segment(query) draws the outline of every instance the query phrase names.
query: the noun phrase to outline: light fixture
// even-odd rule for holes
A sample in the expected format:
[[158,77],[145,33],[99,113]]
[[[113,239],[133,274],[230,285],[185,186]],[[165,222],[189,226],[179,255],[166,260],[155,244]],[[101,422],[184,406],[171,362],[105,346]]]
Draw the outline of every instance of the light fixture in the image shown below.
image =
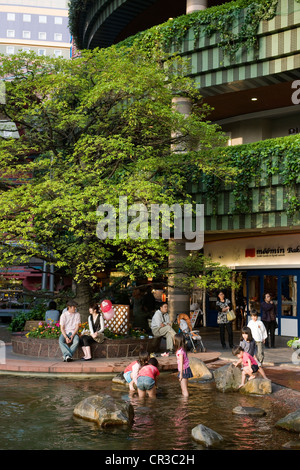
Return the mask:
[[259,100],[255,97],[252,97],[251,100],[252,101],[256,101]]

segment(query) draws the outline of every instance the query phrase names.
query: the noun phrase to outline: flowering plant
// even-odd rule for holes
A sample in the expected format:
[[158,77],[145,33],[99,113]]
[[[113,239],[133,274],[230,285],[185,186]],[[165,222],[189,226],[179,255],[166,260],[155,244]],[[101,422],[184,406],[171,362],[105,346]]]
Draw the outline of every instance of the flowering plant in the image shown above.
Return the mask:
[[[26,334],[26,337],[37,338],[47,338],[45,339],[59,338],[59,337],[61,333],[60,326],[59,322],[55,322],[50,319],[46,322],[42,321],[39,322],[38,327],[33,328],[33,329]],[[88,324],[86,321],[85,323],[81,323],[78,332],[79,336],[80,335],[82,331],[88,328]]]
[[135,338],[143,337],[147,338],[148,336],[148,335],[144,329],[134,328],[132,330],[131,328],[129,335],[132,337],[137,337]]
[[26,334],[26,337],[39,338],[44,338],[49,339],[54,338],[58,338],[61,334],[59,322],[54,322],[51,320],[46,321],[48,322],[39,322],[39,326],[34,328]]
[[103,332],[104,336],[109,339],[124,339],[125,337],[125,335],[119,334],[117,334],[113,332],[107,327],[106,327]]

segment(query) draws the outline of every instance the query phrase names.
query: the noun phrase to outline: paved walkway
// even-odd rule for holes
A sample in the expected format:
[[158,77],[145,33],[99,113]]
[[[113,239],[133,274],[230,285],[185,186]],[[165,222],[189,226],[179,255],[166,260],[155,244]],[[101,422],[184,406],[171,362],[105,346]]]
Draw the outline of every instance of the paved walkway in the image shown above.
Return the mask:
[[[68,363],[52,358],[41,358],[17,355],[12,350],[11,344],[7,342],[5,350],[5,363],[0,365],[0,374],[29,375],[35,375],[42,376],[46,375],[57,376],[86,376],[91,377],[102,375],[111,375],[122,371],[131,359],[125,358],[95,359],[87,362],[76,360]],[[285,345],[289,338],[285,337],[276,337],[276,347],[272,349],[265,348],[265,359],[263,365],[267,376],[275,383],[296,390],[300,391],[300,363],[296,364],[292,357],[292,350]],[[201,328],[201,335],[206,351],[194,354],[189,352],[189,357],[194,356],[199,358],[210,368],[214,368],[224,364],[235,360],[230,348],[224,350],[220,347],[219,332],[217,328]],[[162,371],[177,371],[177,362],[175,356],[163,357],[159,356],[158,359]],[[240,335],[238,332],[234,332],[234,344],[238,344]]]

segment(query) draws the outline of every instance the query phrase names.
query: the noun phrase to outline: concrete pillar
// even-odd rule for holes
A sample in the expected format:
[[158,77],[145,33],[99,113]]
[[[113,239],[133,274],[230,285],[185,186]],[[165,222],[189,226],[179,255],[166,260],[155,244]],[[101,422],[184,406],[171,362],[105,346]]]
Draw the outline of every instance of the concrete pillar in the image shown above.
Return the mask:
[[186,3],[186,14],[193,13],[193,12],[203,10],[207,8],[207,0],[187,0]]
[[54,292],[54,266],[52,263],[50,266],[50,271],[49,286],[49,290],[50,292]]
[[173,108],[182,114],[183,114],[186,116],[188,116],[190,114],[191,110],[191,100],[187,97],[177,96],[172,98],[172,102]]
[[43,290],[47,289],[47,275],[48,277],[47,268],[47,264],[45,260],[43,263],[42,283],[42,288]]
[[[188,97],[177,96],[172,98],[172,106],[174,110],[179,112],[185,116],[189,115],[191,111],[191,101]],[[178,141],[176,144],[172,145],[171,150],[178,153],[181,152],[185,152],[188,150],[186,142],[182,142],[178,143]],[[173,132],[172,137],[180,137],[180,133],[174,133]]]

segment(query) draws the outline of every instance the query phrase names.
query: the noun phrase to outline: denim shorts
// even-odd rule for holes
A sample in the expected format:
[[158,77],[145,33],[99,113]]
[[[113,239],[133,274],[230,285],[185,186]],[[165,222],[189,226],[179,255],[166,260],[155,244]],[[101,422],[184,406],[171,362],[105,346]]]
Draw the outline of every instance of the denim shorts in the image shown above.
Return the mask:
[[137,378],[137,388],[138,388],[143,391],[150,390],[154,387],[155,383],[155,381],[153,378],[146,376],[141,376]]
[[127,383],[130,383],[132,381],[131,372],[132,371],[128,371],[125,373],[123,373],[125,379]]

